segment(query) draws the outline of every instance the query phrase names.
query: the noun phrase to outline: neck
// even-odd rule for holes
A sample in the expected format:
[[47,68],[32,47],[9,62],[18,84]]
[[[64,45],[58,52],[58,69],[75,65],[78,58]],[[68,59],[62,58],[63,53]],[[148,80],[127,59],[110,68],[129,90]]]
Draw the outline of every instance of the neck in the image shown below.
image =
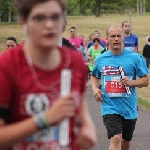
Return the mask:
[[99,45],[94,45],[94,48],[97,50],[99,47]]
[[60,52],[57,47],[53,47],[45,48],[35,46],[30,43],[25,43],[24,48],[25,55],[31,59],[33,64],[34,64],[39,67],[43,69],[50,70],[56,68],[60,63]]
[[75,36],[76,35],[71,35],[71,39],[72,37],[74,40]]
[[111,52],[113,55],[117,55],[121,54],[123,50],[123,46],[120,48],[115,48],[117,49],[113,48],[114,49],[110,48]]
[[130,36],[130,32],[128,33],[123,32],[123,35],[126,36]]

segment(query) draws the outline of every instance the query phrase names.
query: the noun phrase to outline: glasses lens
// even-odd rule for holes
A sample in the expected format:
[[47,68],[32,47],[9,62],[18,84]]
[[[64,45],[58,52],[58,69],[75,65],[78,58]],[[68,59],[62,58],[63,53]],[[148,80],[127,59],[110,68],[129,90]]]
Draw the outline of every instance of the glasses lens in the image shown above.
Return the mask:
[[75,30],[70,30],[70,32],[75,32]]
[[42,15],[35,15],[37,16],[33,16],[32,19],[33,21],[40,22],[44,22],[46,20],[46,16]]
[[36,22],[43,23],[47,20],[50,20],[54,22],[59,21],[62,15],[58,13],[54,13],[56,14],[52,14],[51,16],[47,16],[40,14],[36,15],[30,18],[32,19],[32,20]]
[[54,22],[59,20],[61,18],[61,14],[55,13],[57,14],[54,14],[50,17],[53,22],[54,20]]

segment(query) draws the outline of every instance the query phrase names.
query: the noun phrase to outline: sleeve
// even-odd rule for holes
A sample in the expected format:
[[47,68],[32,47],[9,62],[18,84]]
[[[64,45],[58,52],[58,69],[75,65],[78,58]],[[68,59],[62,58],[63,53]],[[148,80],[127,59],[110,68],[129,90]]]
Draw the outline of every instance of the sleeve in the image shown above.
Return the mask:
[[91,42],[89,42],[88,46],[88,50],[91,46]]
[[5,106],[0,106],[0,119],[4,119],[5,121],[7,114],[7,112],[8,108],[3,107]]
[[9,70],[8,68],[4,70],[5,69],[0,66],[0,118],[5,120],[7,115],[7,112],[11,104],[12,94],[12,81],[10,76],[9,75],[7,70]]
[[13,92],[12,94],[12,82],[13,82],[8,72],[8,69],[5,68],[5,69],[0,66],[0,106],[3,106],[7,108],[9,107],[11,102]]
[[137,74],[137,77],[141,77],[144,76],[148,74],[148,69],[142,56],[140,55],[139,54],[136,60],[136,66],[135,66]]

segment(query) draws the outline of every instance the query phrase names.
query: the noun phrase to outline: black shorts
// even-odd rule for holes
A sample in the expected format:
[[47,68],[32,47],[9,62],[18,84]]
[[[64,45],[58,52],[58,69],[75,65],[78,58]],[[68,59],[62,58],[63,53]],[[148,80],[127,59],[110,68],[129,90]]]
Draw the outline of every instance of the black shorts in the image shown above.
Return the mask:
[[134,131],[137,119],[133,119],[129,120],[130,119],[124,119],[121,115],[115,114],[107,114],[109,115],[104,115],[103,118],[103,122],[107,130],[108,139],[109,139],[115,135],[120,134],[122,134],[122,139],[124,139],[126,141],[130,141],[132,140],[133,132]]

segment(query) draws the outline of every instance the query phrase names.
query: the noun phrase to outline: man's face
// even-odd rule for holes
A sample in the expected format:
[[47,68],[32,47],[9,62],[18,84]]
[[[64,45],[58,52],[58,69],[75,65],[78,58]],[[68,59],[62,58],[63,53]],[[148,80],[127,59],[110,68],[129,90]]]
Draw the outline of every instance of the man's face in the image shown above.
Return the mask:
[[130,32],[130,23],[129,22],[125,22],[123,27],[122,28],[124,32],[124,33],[129,34]]
[[75,32],[77,31],[73,28],[71,28],[70,31],[71,36],[75,36]]
[[109,45],[111,50],[122,50],[123,36],[121,28],[120,28],[116,26],[112,27],[108,30],[107,42],[108,40]]
[[94,38],[99,38],[100,40],[100,34],[96,33],[98,34],[95,34]]
[[11,49],[12,47],[16,46],[16,43],[12,40],[7,40],[5,44],[5,45],[7,49]]
[[99,44],[100,43],[96,40],[93,44],[94,46],[98,46]]

